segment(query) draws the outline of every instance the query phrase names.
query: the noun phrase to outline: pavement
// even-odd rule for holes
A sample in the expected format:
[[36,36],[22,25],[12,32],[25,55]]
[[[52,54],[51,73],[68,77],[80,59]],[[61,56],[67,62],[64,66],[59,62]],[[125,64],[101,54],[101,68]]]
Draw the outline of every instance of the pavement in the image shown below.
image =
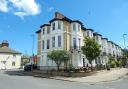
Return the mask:
[[35,72],[37,73],[33,72],[23,72],[23,70],[16,70],[12,71],[12,70],[5,71],[5,73],[11,75],[26,76],[31,76],[44,78],[51,79],[66,81],[74,82],[89,83],[94,83],[109,82],[114,81],[122,78],[126,75],[128,74],[128,68],[111,68],[111,70],[109,71],[106,70],[98,71],[92,75],[84,77],[65,77],[61,76],[51,77],[45,75],[47,74],[43,75],[45,74],[40,72],[42,71]]
[[126,75],[128,74],[128,69],[126,68],[113,68],[115,69],[111,69],[110,71],[105,70],[103,71],[99,71],[95,74],[90,76],[82,77],[73,78],[71,77],[50,77],[57,80],[69,81],[74,82],[76,82],[88,83],[92,83],[107,82],[114,81],[120,79]]
[[[73,82],[57,80],[53,79],[43,78],[39,78],[27,75],[22,74],[23,70],[0,70],[0,89],[127,89],[128,85],[127,82],[128,84],[128,76],[126,76],[117,81],[110,82],[96,83],[89,83]],[[106,72],[104,71],[100,71],[100,73],[104,74]],[[122,72],[122,69],[121,70]]]
[[[7,71],[2,70],[2,72],[0,69],[0,89],[114,89],[115,85],[113,88],[113,86],[96,85],[85,84],[81,83],[75,82],[62,81],[53,79],[41,78],[34,77],[32,76],[28,76],[20,74],[20,72],[16,70],[15,72],[15,70],[11,71],[12,70],[5,70]],[[125,82],[125,84],[122,80],[120,84],[122,86],[121,87],[121,88],[118,89],[126,89],[125,87],[128,87],[127,82],[128,82],[128,78]],[[116,86],[119,85],[119,84],[115,83],[117,84]],[[115,88],[117,89],[119,88]]]
[[[23,72],[23,70],[0,70],[0,89],[127,89],[128,85],[127,82],[128,84],[128,76],[123,76],[126,74],[127,74],[128,69],[122,68],[121,69],[115,68],[117,69],[113,69],[110,71],[98,71],[98,73],[92,76],[90,76],[86,77],[86,78],[91,77],[95,78],[93,79],[93,83],[89,82],[91,83],[84,83],[88,81],[86,79],[85,81],[85,77],[79,78],[71,78],[71,77],[67,79],[74,79],[74,80],[71,81],[76,81],[75,79],[79,79],[80,82],[76,82],[64,81],[59,80],[61,78],[63,79],[65,77],[57,77],[55,78],[59,78],[57,81],[57,79],[40,78],[39,76],[39,78],[35,77],[32,76],[34,75],[25,74],[27,75],[25,75]],[[93,76],[97,76],[97,77],[100,76],[100,78],[104,77],[104,79],[108,79],[113,78],[122,77],[122,78],[117,81],[107,82],[94,83],[94,80],[97,78]],[[114,77],[111,77],[109,76],[113,76],[112,75],[112,73]],[[82,80],[84,82],[81,82]],[[32,72],[31,73],[29,72],[31,74]],[[81,81],[80,80],[81,78]]]

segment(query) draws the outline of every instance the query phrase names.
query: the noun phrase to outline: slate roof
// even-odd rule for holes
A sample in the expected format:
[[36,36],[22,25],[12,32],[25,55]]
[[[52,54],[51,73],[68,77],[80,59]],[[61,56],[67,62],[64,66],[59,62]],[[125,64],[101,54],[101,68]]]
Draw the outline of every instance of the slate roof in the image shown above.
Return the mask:
[[4,53],[17,54],[23,54],[13,49],[6,47],[0,47],[0,53]]
[[40,30],[36,31],[36,33],[40,33],[41,32],[41,28]]

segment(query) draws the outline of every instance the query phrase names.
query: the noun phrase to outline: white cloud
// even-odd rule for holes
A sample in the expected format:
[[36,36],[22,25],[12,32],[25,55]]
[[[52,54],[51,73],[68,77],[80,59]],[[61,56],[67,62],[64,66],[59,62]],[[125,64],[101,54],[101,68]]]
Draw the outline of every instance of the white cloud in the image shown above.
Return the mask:
[[[9,11],[13,13],[14,15],[22,17],[32,15],[38,15],[40,12],[40,7],[38,3],[37,4],[36,0],[0,0],[0,11],[5,12],[9,12]],[[11,8],[11,10],[8,9]]]
[[50,13],[53,9],[54,11],[54,7],[49,7],[48,10]]
[[9,8],[8,10],[7,4],[8,4],[7,0],[0,0],[0,11],[3,12],[8,12]]
[[16,11],[14,11],[14,14],[21,17],[31,15],[38,15],[40,12],[40,8],[39,4],[34,1],[36,0],[9,0],[13,5],[14,9],[16,9]]

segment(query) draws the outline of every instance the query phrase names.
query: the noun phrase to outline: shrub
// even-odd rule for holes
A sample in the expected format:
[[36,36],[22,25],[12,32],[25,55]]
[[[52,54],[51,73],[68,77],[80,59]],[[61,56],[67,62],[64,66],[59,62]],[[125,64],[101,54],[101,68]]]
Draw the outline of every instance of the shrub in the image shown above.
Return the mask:
[[102,64],[97,64],[96,67],[97,70],[101,70],[104,69],[104,65]]
[[122,62],[120,61],[115,61],[116,65],[116,67],[120,67],[122,64]]
[[122,65],[122,61],[119,61],[119,67],[123,66]]
[[115,61],[116,67],[119,67],[119,61]]
[[110,68],[115,68],[116,66],[116,62],[115,61],[111,61],[110,66],[112,67]]

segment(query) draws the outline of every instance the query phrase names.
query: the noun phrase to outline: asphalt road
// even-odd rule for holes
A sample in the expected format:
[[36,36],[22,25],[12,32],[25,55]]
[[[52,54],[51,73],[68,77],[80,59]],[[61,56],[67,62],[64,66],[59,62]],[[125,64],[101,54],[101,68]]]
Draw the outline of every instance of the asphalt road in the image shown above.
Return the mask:
[[1,71],[0,69],[0,89],[128,89],[128,78],[127,76],[122,79],[121,79],[117,81],[106,83],[100,83],[92,84],[82,83],[76,82],[72,82],[57,80],[52,79],[40,78],[24,75],[23,75],[21,71],[20,72],[18,71]]

